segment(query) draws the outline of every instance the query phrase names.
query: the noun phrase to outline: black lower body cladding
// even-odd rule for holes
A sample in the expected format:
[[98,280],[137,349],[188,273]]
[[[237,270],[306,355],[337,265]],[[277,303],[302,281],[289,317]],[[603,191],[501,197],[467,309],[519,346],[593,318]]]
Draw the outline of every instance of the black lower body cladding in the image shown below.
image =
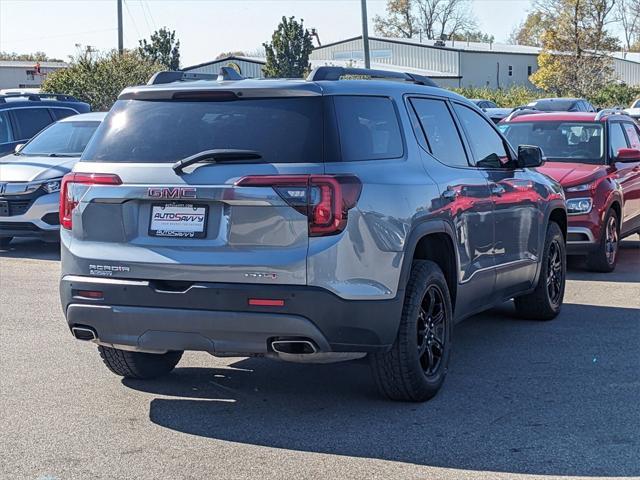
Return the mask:
[[[305,286],[246,284],[197,283],[193,284],[168,284],[164,282],[103,279],[87,277],[67,276],[62,279],[60,287],[62,304],[70,327],[80,325],[94,328],[101,343],[132,346],[146,350],[201,350],[213,353],[267,353],[268,341],[276,337],[303,337],[312,339],[321,351],[346,352],[373,352],[386,350],[392,345],[397,333],[404,292],[399,292],[393,300],[345,300],[324,289]],[[275,299],[285,301],[282,306],[249,305],[249,299]],[[99,299],[90,299],[82,294],[87,291],[102,293]]]

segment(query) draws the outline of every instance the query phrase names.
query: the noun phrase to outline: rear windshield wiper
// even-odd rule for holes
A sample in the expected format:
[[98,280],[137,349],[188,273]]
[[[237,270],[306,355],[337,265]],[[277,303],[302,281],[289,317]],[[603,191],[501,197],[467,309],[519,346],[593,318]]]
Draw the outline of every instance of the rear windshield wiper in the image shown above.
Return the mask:
[[223,162],[231,162],[251,160],[258,160],[262,158],[261,154],[253,150],[231,149],[214,149],[200,152],[180,160],[173,164],[172,169],[178,174],[184,173],[183,170],[187,166],[202,162],[218,163]]

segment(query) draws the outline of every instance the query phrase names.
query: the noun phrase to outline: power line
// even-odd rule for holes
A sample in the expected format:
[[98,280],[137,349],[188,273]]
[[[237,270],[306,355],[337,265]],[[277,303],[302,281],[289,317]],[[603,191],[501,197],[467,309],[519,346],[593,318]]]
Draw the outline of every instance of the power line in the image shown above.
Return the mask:
[[141,39],[142,37],[136,23],[134,18],[129,8],[128,3],[126,0],[124,0],[124,4],[128,14],[132,22],[138,36],[138,39]]

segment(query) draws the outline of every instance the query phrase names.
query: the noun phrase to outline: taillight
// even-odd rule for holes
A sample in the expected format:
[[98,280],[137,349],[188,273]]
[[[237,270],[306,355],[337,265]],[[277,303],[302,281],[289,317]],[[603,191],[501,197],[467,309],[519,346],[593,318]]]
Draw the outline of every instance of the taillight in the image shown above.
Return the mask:
[[120,185],[122,182],[119,176],[112,174],[88,173],[69,173],[63,177],[60,192],[59,214],[61,227],[68,230],[72,229],[72,215],[74,210],[78,204],[81,192],[76,191],[75,185]]
[[355,175],[258,175],[245,177],[236,182],[236,186],[259,186],[272,187],[285,202],[308,218],[309,236],[320,236],[333,235],[343,231],[347,223],[348,211],[356,205],[360,195],[362,187],[360,180]]

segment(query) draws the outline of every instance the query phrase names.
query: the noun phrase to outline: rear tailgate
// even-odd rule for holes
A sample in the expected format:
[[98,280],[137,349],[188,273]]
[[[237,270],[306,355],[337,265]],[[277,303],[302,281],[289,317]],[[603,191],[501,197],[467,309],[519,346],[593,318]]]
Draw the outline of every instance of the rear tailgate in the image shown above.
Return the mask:
[[[119,101],[110,114],[74,170],[78,174],[114,174],[119,181],[112,184],[74,184],[70,187],[77,203],[70,216],[71,229],[63,230],[64,274],[159,280],[285,284],[305,285],[308,242],[308,218],[283,200],[272,186],[237,186],[237,181],[247,176],[264,175],[323,174],[321,97],[214,102],[202,101],[187,102]],[[221,148],[249,149],[260,152],[263,158],[258,161],[214,163],[199,163],[177,173],[172,167],[174,162],[204,150]]]

